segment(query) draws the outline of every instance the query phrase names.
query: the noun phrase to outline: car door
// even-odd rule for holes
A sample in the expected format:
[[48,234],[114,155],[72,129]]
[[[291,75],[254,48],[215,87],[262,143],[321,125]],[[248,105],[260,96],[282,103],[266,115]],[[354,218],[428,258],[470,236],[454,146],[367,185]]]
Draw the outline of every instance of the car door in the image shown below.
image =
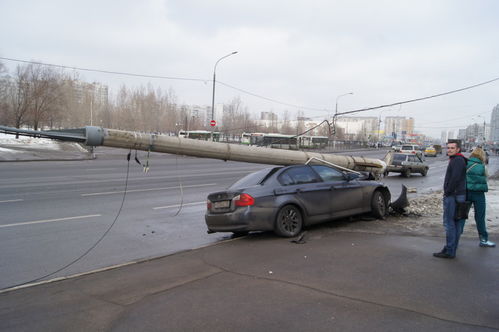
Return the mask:
[[282,186],[274,190],[275,195],[289,195],[285,202],[291,202],[295,199],[305,211],[308,217],[308,223],[314,223],[326,219],[330,217],[330,205],[331,185],[324,182],[316,172],[308,165],[289,167],[278,176],[278,181]]
[[423,164],[421,158],[418,156],[420,155],[413,155],[409,156],[409,161],[411,170],[413,173],[416,172],[421,172],[423,167]]
[[321,177],[325,183],[330,185],[331,191],[330,199],[331,215],[334,218],[359,213],[365,210],[366,204],[365,200],[367,195],[364,191],[362,184],[351,175],[352,173],[345,174],[331,167],[320,165],[314,165],[313,168]]

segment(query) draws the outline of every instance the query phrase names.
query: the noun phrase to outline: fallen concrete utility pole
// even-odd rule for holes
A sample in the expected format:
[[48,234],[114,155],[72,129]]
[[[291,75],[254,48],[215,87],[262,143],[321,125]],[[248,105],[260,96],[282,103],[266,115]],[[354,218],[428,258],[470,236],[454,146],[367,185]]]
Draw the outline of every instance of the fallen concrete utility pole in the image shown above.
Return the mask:
[[208,158],[266,164],[285,165],[304,164],[312,158],[318,158],[339,166],[357,171],[369,172],[375,174],[382,174],[386,166],[385,162],[378,159],[309,152],[285,150],[208,141],[204,141],[185,138],[147,133],[110,129],[92,126],[88,126],[84,128],[58,131],[38,131],[24,130],[0,126],[0,131],[11,134],[19,134],[57,139],[61,140],[81,142],[89,146],[103,146],[184,155]]

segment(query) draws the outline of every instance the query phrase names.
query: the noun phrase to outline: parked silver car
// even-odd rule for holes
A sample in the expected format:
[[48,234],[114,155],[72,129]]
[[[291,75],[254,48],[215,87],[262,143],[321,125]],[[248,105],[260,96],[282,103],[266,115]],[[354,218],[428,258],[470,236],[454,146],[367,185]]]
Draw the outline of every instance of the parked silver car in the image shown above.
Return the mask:
[[250,231],[260,231],[273,230],[276,234],[286,237],[296,236],[305,226],[338,218],[365,213],[369,213],[378,218],[383,218],[387,212],[391,196],[387,187],[381,183],[363,179],[357,174],[341,171],[332,167],[321,165],[296,165],[292,166],[267,168],[245,176],[234,184],[227,190],[209,194],[205,219],[209,233],[216,232],[227,232],[242,233]]

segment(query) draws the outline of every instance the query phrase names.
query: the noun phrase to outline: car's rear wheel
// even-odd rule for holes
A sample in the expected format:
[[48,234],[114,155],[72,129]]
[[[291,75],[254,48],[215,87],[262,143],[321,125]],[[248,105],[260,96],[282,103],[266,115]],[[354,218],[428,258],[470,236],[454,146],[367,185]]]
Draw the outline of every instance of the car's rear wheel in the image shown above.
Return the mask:
[[409,169],[405,169],[402,174],[404,177],[409,178],[411,175],[411,170]]
[[371,201],[371,207],[372,215],[376,218],[381,219],[385,217],[387,212],[387,208],[385,196],[378,190],[373,193],[373,195]]
[[426,167],[421,173],[422,176],[426,176],[427,174],[428,170]]
[[274,229],[275,233],[280,236],[287,237],[291,237],[295,236],[299,234],[303,226],[303,219],[302,215],[300,211],[296,206],[291,205],[287,205],[282,207],[278,213]]

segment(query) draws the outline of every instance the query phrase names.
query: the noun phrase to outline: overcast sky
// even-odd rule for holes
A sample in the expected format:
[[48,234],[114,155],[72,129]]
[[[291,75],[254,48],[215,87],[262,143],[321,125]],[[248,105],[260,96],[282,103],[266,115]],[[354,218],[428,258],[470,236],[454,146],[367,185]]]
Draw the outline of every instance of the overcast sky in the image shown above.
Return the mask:
[[[294,117],[299,110],[309,117],[322,117],[334,111],[337,96],[350,92],[354,94],[341,97],[338,102],[339,112],[393,103],[440,93],[499,78],[499,0],[417,0],[282,1],[186,0],[54,1],[0,0],[0,56],[69,66],[140,74],[203,79],[205,82],[159,79],[137,78],[80,71],[82,79],[101,82],[116,90],[122,83],[133,88],[150,82],[153,86],[174,90],[179,103],[211,105],[213,68],[219,58],[233,51],[239,53],[221,61],[217,68],[217,80],[239,89],[284,103],[302,107],[288,106],[262,99],[224,85],[216,85],[216,103],[227,102],[238,96],[251,113],[258,114],[262,111],[274,111],[282,116],[285,109]],[[381,115],[415,117],[417,130],[439,138],[441,130],[462,128],[474,122],[490,121],[491,109],[499,103],[499,81],[456,94],[387,109]],[[357,114],[364,116],[379,116],[381,109]],[[0,59],[11,70],[18,64]]]

